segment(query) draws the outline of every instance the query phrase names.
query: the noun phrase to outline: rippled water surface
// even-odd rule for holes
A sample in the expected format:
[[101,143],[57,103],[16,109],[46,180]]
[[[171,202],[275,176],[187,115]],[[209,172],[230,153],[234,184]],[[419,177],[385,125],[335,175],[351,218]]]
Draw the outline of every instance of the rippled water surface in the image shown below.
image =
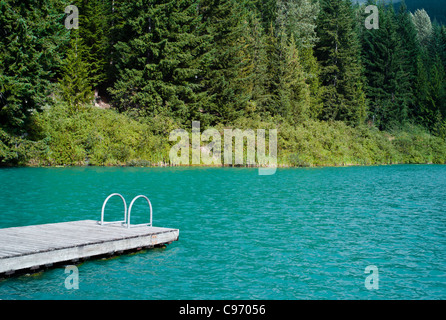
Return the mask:
[[[180,239],[169,246],[110,259],[89,260],[79,265],[79,290],[67,290],[64,285],[67,275],[61,266],[41,273],[0,280],[0,299],[446,299],[446,166],[385,166],[373,167],[299,169],[281,169],[271,176],[259,176],[257,169],[227,168],[27,168],[0,169],[0,228],[85,219],[99,219],[102,202],[110,193],[119,192],[129,201],[138,194],[148,195],[154,207],[154,226],[180,228]],[[365,268],[370,265],[378,266],[379,290],[367,290]],[[116,197],[111,199],[107,208],[107,220],[122,218],[122,201]],[[136,224],[147,221],[147,208],[142,204],[131,211]]]

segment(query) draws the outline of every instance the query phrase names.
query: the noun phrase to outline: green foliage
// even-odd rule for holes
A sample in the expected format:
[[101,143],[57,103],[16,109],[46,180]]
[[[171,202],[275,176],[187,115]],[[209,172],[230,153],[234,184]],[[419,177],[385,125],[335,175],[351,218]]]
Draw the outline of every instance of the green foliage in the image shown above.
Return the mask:
[[68,49],[67,56],[62,65],[61,70],[62,74],[59,84],[59,95],[62,100],[68,103],[71,112],[77,112],[82,105],[93,102],[93,96],[94,98],[90,74],[92,74],[92,65],[88,61],[88,52],[81,38],[74,31],[70,43],[70,48]]
[[0,165],[22,165],[26,164],[31,165],[41,165],[40,159],[44,158],[46,153],[48,152],[47,139],[43,139],[38,141],[33,141],[24,137],[25,136],[19,137],[9,134],[0,127]]
[[[200,120],[203,127],[264,128],[279,128],[279,156],[281,163],[299,166],[444,162],[446,129],[446,28],[431,21],[426,11],[420,10],[410,14],[403,2],[398,11],[379,3],[380,27],[377,31],[364,28],[364,6],[352,5],[350,0],[156,0],[75,0],[71,3],[66,0],[0,0],[0,160],[2,164],[55,165],[145,165],[168,162],[170,131],[180,128],[190,129],[191,121]],[[74,3],[79,9],[79,30],[65,30],[64,6]],[[111,104],[113,110],[103,110],[91,106],[94,91]]]
[[78,6],[79,12],[79,35],[85,47],[85,60],[88,64],[90,68],[88,77],[93,87],[97,87],[108,80],[108,66],[110,63],[110,55],[111,43],[109,43],[109,34],[112,12],[112,0],[78,0],[73,3]]
[[153,122],[138,121],[112,110],[106,110],[85,106],[76,113],[70,113],[70,106],[63,104],[59,104],[35,117],[36,127],[40,128],[38,134],[45,139],[49,150],[39,159],[39,165],[124,165],[128,163],[135,164],[167,162],[170,148],[168,139],[156,134],[152,127]]
[[63,1],[49,0],[35,1],[31,0],[19,1],[13,0],[7,1],[1,0],[0,6],[0,126],[16,133],[24,133],[29,117],[32,112],[41,110],[43,105],[50,102],[49,96],[52,88],[52,79],[56,74],[62,59],[62,49],[68,38],[63,25]]
[[125,1],[115,1],[115,24],[113,32],[116,38],[114,64],[117,77],[113,87],[109,89],[114,99],[115,104],[120,111],[135,109],[146,115],[167,114],[182,119],[189,119],[199,112],[200,106],[205,105],[200,101],[205,98],[200,92],[201,87],[197,81],[203,77],[202,63],[205,58],[200,52],[204,37],[198,33],[203,31],[198,27],[197,3],[193,1],[180,1],[168,0],[154,3],[150,1],[129,2]]
[[[407,120],[409,104],[412,99],[411,85],[410,81],[414,79],[413,69],[409,70],[409,52],[403,52],[403,44],[400,37],[401,32],[398,34],[397,18],[392,6],[385,7],[382,3],[379,6],[379,30],[363,30],[363,59],[365,67],[365,75],[367,79],[367,87],[366,91],[370,104],[371,119],[380,129],[385,129]],[[410,28],[404,23],[412,23],[407,18],[399,24],[401,28]]]
[[446,164],[446,142],[442,139],[431,135],[420,127],[410,125],[394,130],[390,133],[382,132],[375,128],[362,125],[354,127],[348,126],[343,122],[308,121],[297,127],[291,127],[286,123],[282,124],[279,130],[279,160],[281,164],[297,166],[336,166],[392,164],[427,163]]
[[365,120],[367,105],[366,107],[365,95],[363,90],[364,84],[362,73],[362,65],[360,59],[360,45],[357,33],[355,32],[353,10],[349,0],[333,0],[335,1],[321,0],[321,10],[318,18],[316,31],[319,39],[320,39],[315,48],[316,56],[321,65],[321,78],[324,89],[323,97],[324,107],[322,111],[322,118],[328,120],[341,120],[353,125],[361,124]]
[[212,124],[219,122],[229,122],[243,115],[244,111],[248,106],[249,97],[249,88],[247,85],[249,75],[245,71],[249,63],[241,54],[243,51],[242,43],[243,45],[244,22],[248,18],[248,11],[244,1],[226,0],[206,0],[200,2],[202,19],[204,30],[204,34],[208,36],[208,43],[206,49],[209,54],[209,63],[204,66],[205,70],[205,74],[203,80],[203,85],[209,98],[203,108],[203,113],[210,119]]

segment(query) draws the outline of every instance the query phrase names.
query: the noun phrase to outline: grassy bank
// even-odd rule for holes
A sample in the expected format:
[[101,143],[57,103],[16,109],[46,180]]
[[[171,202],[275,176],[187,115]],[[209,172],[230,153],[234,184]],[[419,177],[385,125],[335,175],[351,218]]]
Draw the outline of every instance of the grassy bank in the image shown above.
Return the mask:
[[[51,166],[62,165],[79,166],[83,165],[112,166],[122,165],[133,166],[148,166],[169,164],[169,152],[174,142],[169,142],[169,135],[172,130],[182,127],[171,118],[159,116],[155,118],[138,118],[108,110],[86,107],[73,114],[66,106],[60,104],[52,108],[33,116],[28,135],[19,137],[9,134],[0,128],[0,160],[2,165],[37,166]],[[221,125],[215,128],[222,133],[224,128],[254,129],[278,129],[278,162],[280,166],[329,166],[426,163],[446,164],[446,141],[430,134],[420,127],[409,125],[386,132],[381,132],[373,127],[363,126],[352,128],[341,122],[329,122],[309,121],[293,126],[279,118],[261,119],[253,119],[241,118],[225,128]],[[185,128],[190,132],[191,127]]]

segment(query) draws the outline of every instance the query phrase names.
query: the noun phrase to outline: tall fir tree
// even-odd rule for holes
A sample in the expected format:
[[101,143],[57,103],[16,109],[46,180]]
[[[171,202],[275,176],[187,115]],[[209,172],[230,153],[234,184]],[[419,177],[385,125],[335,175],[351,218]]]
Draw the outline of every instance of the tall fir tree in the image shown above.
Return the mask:
[[208,49],[210,60],[206,67],[205,76],[203,80],[203,84],[209,97],[208,104],[204,106],[203,111],[204,115],[208,117],[212,123],[221,122],[229,122],[234,120],[244,114],[249,101],[250,95],[246,85],[248,75],[242,70],[245,70],[248,62],[243,56],[243,45],[244,23],[248,18],[248,10],[244,1],[228,0],[204,0],[200,2],[200,9],[206,34],[210,37],[210,44]]
[[319,77],[320,75],[320,69],[314,54],[314,46],[318,40],[316,32],[316,22],[320,9],[318,1],[306,0],[277,0],[277,8],[276,29],[282,26],[285,30],[288,38],[293,37],[299,54],[300,63],[303,69],[305,81],[308,85],[310,92],[309,108],[307,112],[310,117],[315,119],[319,116],[322,109],[322,89]]
[[91,67],[89,74],[90,80],[94,88],[104,87],[108,79],[107,78],[108,67],[110,63],[110,53],[111,47],[109,29],[110,31],[110,19],[112,11],[112,0],[78,0],[74,2],[79,7],[79,34],[88,52],[87,62]]
[[267,45],[265,33],[258,9],[255,7],[249,10],[247,19],[244,23],[244,32],[241,39],[242,47],[241,53],[245,61],[242,78],[246,80],[244,84],[247,88],[249,99],[245,114],[246,116],[261,115],[265,115],[268,104],[271,96],[267,89],[268,75],[268,66]]
[[444,59],[445,47],[442,38],[442,28],[436,23],[432,24],[429,16],[425,10],[418,10],[411,16],[417,29],[417,39],[420,46],[420,53],[417,65],[418,69],[416,84],[416,104],[414,114],[416,120],[434,133],[440,134],[446,118],[446,81]]
[[417,40],[417,32],[414,24],[406,5],[405,1],[403,0],[400,6],[397,18],[397,31],[400,42],[400,65],[405,73],[405,78],[408,86],[406,100],[408,107],[408,118],[413,118],[416,107],[416,82],[418,71],[420,65],[418,64],[421,53],[420,46]]
[[60,98],[68,104],[72,113],[79,111],[82,106],[92,102],[94,96],[93,91],[92,72],[97,71],[89,61],[89,52],[77,30],[72,30],[71,37],[70,46],[61,68],[62,73],[59,83],[59,91]]
[[277,0],[258,0],[260,1],[256,1],[257,6],[260,12],[261,20],[262,20],[263,28],[265,32],[269,32],[271,25],[274,29],[277,15]]
[[413,79],[412,75],[413,69],[410,68],[409,53],[408,49],[404,48],[401,41],[402,34],[398,34],[398,28],[397,19],[392,5],[386,7],[383,3],[379,3],[379,29],[363,30],[363,59],[365,66],[365,73],[367,80],[367,97],[370,102],[371,117],[374,123],[381,129],[387,129],[407,120],[409,110],[409,106],[413,101],[411,82]]
[[310,95],[309,86],[305,81],[305,73],[301,63],[298,47],[294,39],[294,33],[289,32],[287,15],[288,17],[287,6],[279,6],[278,10],[275,30],[271,32],[273,39],[272,44],[272,54],[270,57],[270,67],[271,77],[274,81],[271,92],[273,96],[272,102],[274,107],[271,113],[281,115],[286,119],[294,123],[308,118],[310,105]]
[[315,53],[321,65],[321,77],[324,88],[323,99],[324,106],[321,117],[326,120],[342,120],[352,125],[356,125],[361,123],[365,120],[367,108],[364,91],[363,69],[360,56],[360,43],[355,28],[354,16],[350,1],[346,0],[321,0],[321,12],[318,17],[317,29],[316,29],[319,40],[315,48]]
[[136,2],[114,1],[113,33],[116,37],[113,61],[117,77],[113,87],[109,89],[116,104],[121,110],[134,109],[145,115],[167,114],[185,122],[191,120],[199,111],[203,95],[200,90],[200,83],[205,71],[201,60],[204,56],[197,54],[202,46],[203,38],[199,34],[199,24],[200,20],[198,2],[191,0],[178,1],[172,0],[156,1],[145,0]]
[[284,27],[288,36],[293,36],[300,51],[302,48],[309,47],[313,48],[318,39],[315,29],[316,29],[316,20],[320,10],[318,2],[315,2],[311,0],[277,0],[277,6],[276,27]]
[[28,0],[0,1],[0,126],[14,133],[19,134],[25,133],[29,117],[32,112],[40,111],[45,104],[51,103],[52,80],[57,76],[62,60],[64,47],[69,40],[68,31],[64,26],[64,10],[65,2],[56,0],[44,0],[40,1]]

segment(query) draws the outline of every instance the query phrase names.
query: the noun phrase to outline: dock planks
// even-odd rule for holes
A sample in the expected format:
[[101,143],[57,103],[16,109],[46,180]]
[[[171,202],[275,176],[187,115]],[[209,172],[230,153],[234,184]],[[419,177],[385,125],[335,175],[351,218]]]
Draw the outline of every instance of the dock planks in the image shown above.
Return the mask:
[[143,226],[139,226],[128,229],[119,225],[100,225],[94,220],[76,221],[0,229],[0,274],[9,274],[21,269],[34,269],[39,267],[56,263],[92,257],[102,255],[171,243],[178,240],[180,230],[167,228]]

